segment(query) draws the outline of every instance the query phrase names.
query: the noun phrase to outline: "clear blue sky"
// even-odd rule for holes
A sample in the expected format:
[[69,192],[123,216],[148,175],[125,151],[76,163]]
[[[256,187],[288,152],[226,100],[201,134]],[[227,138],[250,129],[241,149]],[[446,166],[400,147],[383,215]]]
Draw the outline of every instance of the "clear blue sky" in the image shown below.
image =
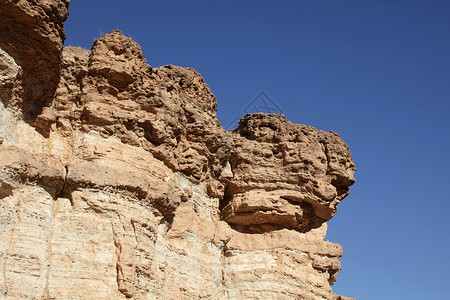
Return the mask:
[[261,91],[266,92],[292,122],[312,125],[318,129],[337,131],[350,146],[357,167],[356,182],[350,195],[340,204],[338,214],[329,223],[328,239],[343,245],[345,254],[341,260],[343,268],[334,287],[334,292],[364,300],[369,299],[450,299],[450,235],[450,0],[368,0],[228,1],[73,1],[70,5],[70,16],[65,26],[67,35],[66,45],[90,47],[94,39],[113,29],[120,29],[126,35],[133,37],[141,46],[149,64],[156,67],[167,64],[193,67],[201,73],[218,99],[220,121],[225,125],[235,118],[243,115],[245,106]]

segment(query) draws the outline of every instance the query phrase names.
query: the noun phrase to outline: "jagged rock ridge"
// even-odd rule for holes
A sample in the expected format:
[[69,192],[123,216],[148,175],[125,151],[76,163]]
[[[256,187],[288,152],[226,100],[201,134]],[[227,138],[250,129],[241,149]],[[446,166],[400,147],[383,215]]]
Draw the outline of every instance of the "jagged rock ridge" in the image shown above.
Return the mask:
[[345,299],[332,293],[331,287],[340,269],[339,257],[343,254],[340,245],[324,241],[327,222],[336,213],[338,204],[349,192],[355,169],[348,146],[333,132],[327,133],[305,125],[292,124],[282,114],[250,114],[241,119],[239,127],[229,133],[216,118],[217,102],[203,78],[194,69],[169,66],[154,68],[147,64],[139,45],[115,30],[98,39],[90,50],[62,46],[64,38],[63,22],[67,18],[69,1],[18,1],[0,0],[0,7],[0,186],[0,295],[7,299]]

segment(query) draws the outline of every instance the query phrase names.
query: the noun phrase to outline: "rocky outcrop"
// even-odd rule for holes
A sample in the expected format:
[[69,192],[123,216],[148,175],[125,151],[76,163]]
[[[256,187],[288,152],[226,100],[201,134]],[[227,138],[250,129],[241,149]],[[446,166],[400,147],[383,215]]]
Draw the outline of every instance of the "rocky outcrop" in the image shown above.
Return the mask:
[[61,53],[65,36],[63,28],[63,24],[68,16],[68,10],[69,0],[47,0],[43,1],[25,0],[6,0],[0,2],[0,42],[1,48],[14,58],[21,67],[20,73],[16,80],[16,93],[10,101],[23,112],[24,119],[30,121],[41,112],[42,107],[47,105],[52,98],[59,80]]
[[314,228],[318,228],[336,213],[338,204],[349,192],[348,187],[354,183],[354,166],[347,145],[334,133],[326,133],[305,125],[294,125],[279,114],[253,114],[243,117],[234,133],[233,152],[228,160],[232,167],[232,176],[230,176],[225,194],[223,213],[224,219],[236,229],[245,232],[264,232],[283,228],[294,229],[301,232],[307,232]]
[[[98,39],[90,50],[62,46],[64,35],[62,25],[67,15],[68,1],[14,1],[0,0],[0,48],[0,63],[0,295],[6,299],[347,299],[332,293],[331,287],[340,269],[341,246],[324,240],[328,221],[337,211],[337,205],[349,192],[355,170],[349,149],[336,133],[320,131],[309,126],[293,124],[280,114],[251,114],[243,117],[234,131],[225,131],[216,117],[217,102],[203,78],[194,69],[169,66],[154,68],[147,63],[138,44],[115,30]],[[21,24],[11,28],[12,20]]]

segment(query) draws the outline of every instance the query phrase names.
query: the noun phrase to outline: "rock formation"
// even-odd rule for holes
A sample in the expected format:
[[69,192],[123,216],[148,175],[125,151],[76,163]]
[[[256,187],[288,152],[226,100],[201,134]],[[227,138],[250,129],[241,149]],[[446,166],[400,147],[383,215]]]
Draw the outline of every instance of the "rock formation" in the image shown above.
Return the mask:
[[341,246],[324,240],[328,221],[336,213],[338,204],[349,192],[355,169],[348,147],[336,133],[317,130],[309,126],[292,124],[282,114],[249,114],[242,118],[237,129],[227,132],[216,118],[217,101],[202,77],[194,69],[169,66],[154,68],[147,64],[139,45],[115,30],[99,38],[89,50],[62,46],[64,39],[63,23],[68,14],[69,0],[0,0],[0,299],[349,299],[332,293],[331,287],[340,269]]

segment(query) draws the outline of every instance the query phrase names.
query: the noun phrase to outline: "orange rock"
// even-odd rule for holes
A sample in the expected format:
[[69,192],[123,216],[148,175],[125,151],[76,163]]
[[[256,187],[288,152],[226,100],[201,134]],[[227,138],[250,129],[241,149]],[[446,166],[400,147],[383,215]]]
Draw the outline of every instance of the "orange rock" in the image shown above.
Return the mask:
[[89,50],[71,47],[62,48],[64,33],[62,26],[67,14],[68,1],[20,1],[0,0],[0,118],[0,296],[6,299],[202,299],[349,299],[332,293],[331,287],[341,267],[338,259],[343,253],[340,245],[324,241],[328,221],[337,211],[337,206],[349,192],[355,169],[348,146],[333,132],[327,133],[305,125],[292,124],[282,114],[251,114],[241,118],[238,128],[230,132],[224,129],[216,117],[217,101],[202,77],[194,69],[169,66],[154,68],[147,64],[139,45],[118,31],[113,31],[99,38]]

